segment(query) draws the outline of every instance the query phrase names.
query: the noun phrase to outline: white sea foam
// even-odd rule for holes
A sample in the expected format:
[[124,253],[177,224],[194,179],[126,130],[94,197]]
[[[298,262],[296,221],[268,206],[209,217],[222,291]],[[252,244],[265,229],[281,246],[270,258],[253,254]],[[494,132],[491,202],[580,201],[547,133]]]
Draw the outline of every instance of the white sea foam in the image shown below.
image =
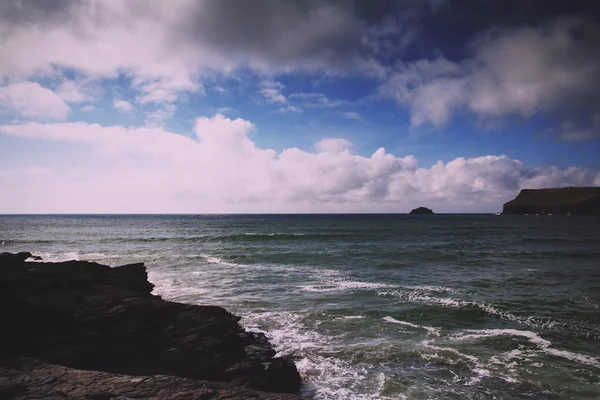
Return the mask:
[[334,285],[329,286],[323,285],[303,285],[298,287],[304,291],[311,292],[330,292],[337,291],[341,290],[341,288]]
[[79,253],[75,252],[34,252],[33,255],[38,256],[42,258],[42,260],[37,260],[29,259],[26,261],[41,262],[61,262],[75,260],[77,261],[81,259]]
[[398,320],[392,317],[388,316],[381,318],[384,320],[391,323],[398,324],[405,326],[411,327],[417,329],[422,329],[426,330],[428,334],[436,336],[440,336],[440,332],[441,328],[432,327],[423,325],[419,325],[415,324],[405,321]]
[[35,260],[31,258],[26,261],[31,262],[58,262],[71,261],[73,260],[78,261],[82,260],[89,261],[95,261],[109,259],[122,258],[120,257],[98,252],[83,253],[77,252],[32,252],[32,256],[38,256],[42,258],[42,260]]
[[484,329],[482,330],[467,330],[455,335],[454,336],[455,340],[471,340],[503,335],[520,337],[524,337],[531,343],[537,346],[538,350],[544,353],[588,365],[600,368],[600,359],[596,357],[553,348],[551,342],[542,338],[535,332],[512,329]]
[[319,321],[307,321],[305,315],[281,311],[253,313],[243,318],[241,322],[247,330],[264,333],[273,345],[277,352],[277,356],[292,356],[304,382],[302,391],[303,395],[308,396],[321,400],[331,400],[346,399],[350,400],[369,399],[380,399],[385,397],[380,394],[384,387],[386,379],[385,375],[379,372],[370,371],[366,365],[357,365],[331,355],[347,349],[348,345],[344,343],[342,336],[337,336],[321,334],[318,330]]
[[476,374],[476,375],[470,378],[466,383],[466,385],[474,385],[478,383],[484,378],[489,377],[493,374],[488,370],[484,368],[474,368],[470,371]]
[[217,257],[211,256],[207,254],[201,254],[200,256],[204,258],[207,262],[214,264],[218,264],[220,265],[236,267],[240,266],[240,264],[236,264],[222,259]]
[[548,318],[523,317],[515,315],[510,312],[502,310],[497,307],[480,301],[462,300],[445,297],[438,297],[419,290],[413,291],[391,290],[393,291],[382,291],[378,292],[378,296],[391,296],[412,301],[436,304],[446,307],[457,308],[477,308],[488,314],[493,315],[505,320],[513,321],[536,328],[550,328],[554,326],[556,322]]
[[[441,360],[448,363],[454,364],[457,362],[448,358],[444,353],[450,353],[456,355],[464,362],[470,365],[470,371],[475,375],[468,378],[463,384],[470,386],[479,383],[483,378],[492,377],[501,379],[511,383],[518,382],[515,376],[516,372],[514,368],[515,364],[498,362],[490,362],[472,355],[466,354],[454,348],[439,346],[434,344],[435,339],[431,339],[420,342],[422,346],[429,351],[433,350],[436,353],[431,353],[425,352],[421,353],[421,357],[425,359]],[[460,381],[460,377],[454,373],[456,382]],[[493,366],[493,364],[500,364],[500,368]]]
[[443,351],[453,353],[464,359],[469,361],[479,366],[479,359],[474,356],[462,353],[454,348],[448,347],[444,347],[438,346],[433,344],[435,340],[432,339],[428,340],[421,341],[421,345],[431,350]]
[[332,280],[320,284],[308,285],[303,285],[299,286],[302,290],[310,292],[327,292],[348,290],[363,289],[378,289],[383,288],[391,286],[383,283],[369,282],[358,281],[340,280]]
[[[287,232],[289,233],[283,232],[262,233],[256,232],[247,232],[243,235],[250,236],[266,235],[269,236],[303,236],[307,235],[306,233],[296,232]],[[318,235],[320,234],[315,234]],[[321,234],[324,235],[326,234]]]
[[437,285],[415,285],[413,286],[402,286],[403,288],[415,291],[420,291],[429,293],[431,292],[451,294],[461,293],[460,289],[446,287]]

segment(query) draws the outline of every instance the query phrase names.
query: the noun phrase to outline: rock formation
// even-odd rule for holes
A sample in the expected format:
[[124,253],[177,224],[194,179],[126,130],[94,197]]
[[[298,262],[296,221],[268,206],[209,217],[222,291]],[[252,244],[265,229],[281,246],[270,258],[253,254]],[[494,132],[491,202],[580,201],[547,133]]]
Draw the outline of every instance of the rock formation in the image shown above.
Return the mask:
[[431,209],[424,207],[419,207],[417,208],[412,210],[409,214],[434,214],[434,213]]
[[[188,390],[212,390],[217,392],[232,385],[272,392],[293,393],[299,391],[300,377],[292,361],[275,357],[275,352],[263,334],[247,332],[238,324],[240,318],[219,307],[190,305],[166,301],[152,294],[153,285],[148,281],[145,266],[140,263],[113,268],[92,262],[72,261],[58,263],[26,262],[31,253],[4,254],[0,256],[0,317],[3,327],[0,334],[0,357],[3,361],[0,383],[0,398],[4,399],[3,390],[15,392],[14,398],[32,398],[55,386],[54,376],[85,388],[87,376],[95,383],[88,386],[100,390],[105,384],[115,395],[135,397],[133,393],[115,383],[127,380],[146,383],[125,386],[134,391],[143,386],[145,394],[153,392],[160,399],[161,382],[165,383],[165,390],[175,396],[176,381]],[[81,398],[93,396],[91,391],[84,396],[63,395],[55,398]],[[228,382],[214,386],[196,380]],[[21,357],[35,358],[42,361],[18,362]],[[242,398],[277,398],[259,394]],[[36,380],[24,379],[36,374],[47,378]],[[145,376],[138,381],[120,375]],[[84,374],[72,369],[105,372]],[[28,382],[34,381],[42,386],[30,389]],[[69,375],[81,377],[80,381],[66,379]],[[171,375],[171,377],[147,377],[152,375]],[[45,381],[53,387],[42,387]]]
[[523,189],[516,198],[504,204],[503,210],[503,214],[554,214],[589,215],[600,215],[600,187],[566,187],[564,188],[554,188],[533,190],[529,189]]
[[164,375],[146,376],[141,377],[112,374],[104,372],[78,370],[42,362],[34,359],[18,358],[7,360],[0,360],[0,400],[46,400],[50,399],[123,400],[139,399],[152,400],[230,400],[234,399],[273,400],[298,400],[297,395],[268,393],[239,387],[224,383],[191,379]]

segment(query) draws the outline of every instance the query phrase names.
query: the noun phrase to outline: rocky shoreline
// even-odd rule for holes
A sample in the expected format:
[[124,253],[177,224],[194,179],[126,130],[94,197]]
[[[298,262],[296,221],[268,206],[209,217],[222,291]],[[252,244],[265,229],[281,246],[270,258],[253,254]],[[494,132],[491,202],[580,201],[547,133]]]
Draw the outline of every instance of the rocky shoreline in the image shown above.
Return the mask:
[[71,261],[58,263],[30,262],[31,253],[1,253],[0,258],[0,317],[3,322],[0,344],[0,399],[52,398],[57,399],[124,399],[128,398],[185,399],[297,399],[301,380],[294,363],[287,358],[276,358],[274,350],[264,335],[245,331],[237,322],[241,319],[220,307],[191,305],[166,301],[152,294],[153,285],[148,280],[145,266],[141,263],[114,267],[83,261]]

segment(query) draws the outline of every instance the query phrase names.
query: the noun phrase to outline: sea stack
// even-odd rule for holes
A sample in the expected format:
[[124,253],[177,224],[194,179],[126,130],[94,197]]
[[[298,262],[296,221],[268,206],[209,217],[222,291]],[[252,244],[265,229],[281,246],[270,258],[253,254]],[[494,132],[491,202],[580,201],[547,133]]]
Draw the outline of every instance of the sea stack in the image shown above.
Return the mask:
[[564,188],[552,188],[532,190],[533,189],[523,189],[516,198],[504,204],[502,215],[513,214],[567,215],[600,215],[600,187],[566,187]]
[[434,214],[434,213],[431,209],[424,207],[419,207],[417,208],[412,210],[409,214]]

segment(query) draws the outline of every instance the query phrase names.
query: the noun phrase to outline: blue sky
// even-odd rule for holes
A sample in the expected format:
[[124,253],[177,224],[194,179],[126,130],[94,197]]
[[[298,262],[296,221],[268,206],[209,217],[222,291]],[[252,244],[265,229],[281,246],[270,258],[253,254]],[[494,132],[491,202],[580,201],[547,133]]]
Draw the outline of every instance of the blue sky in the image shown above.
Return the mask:
[[600,185],[600,66],[598,6],[584,2],[495,2],[482,0],[378,1],[368,4],[358,1],[190,1],[14,1],[0,5],[0,44],[8,56],[0,59],[0,185],[6,189],[0,198],[0,213],[155,212],[159,213],[248,212],[405,212],[422,204],[440,212],[494,212],[524,188]]

